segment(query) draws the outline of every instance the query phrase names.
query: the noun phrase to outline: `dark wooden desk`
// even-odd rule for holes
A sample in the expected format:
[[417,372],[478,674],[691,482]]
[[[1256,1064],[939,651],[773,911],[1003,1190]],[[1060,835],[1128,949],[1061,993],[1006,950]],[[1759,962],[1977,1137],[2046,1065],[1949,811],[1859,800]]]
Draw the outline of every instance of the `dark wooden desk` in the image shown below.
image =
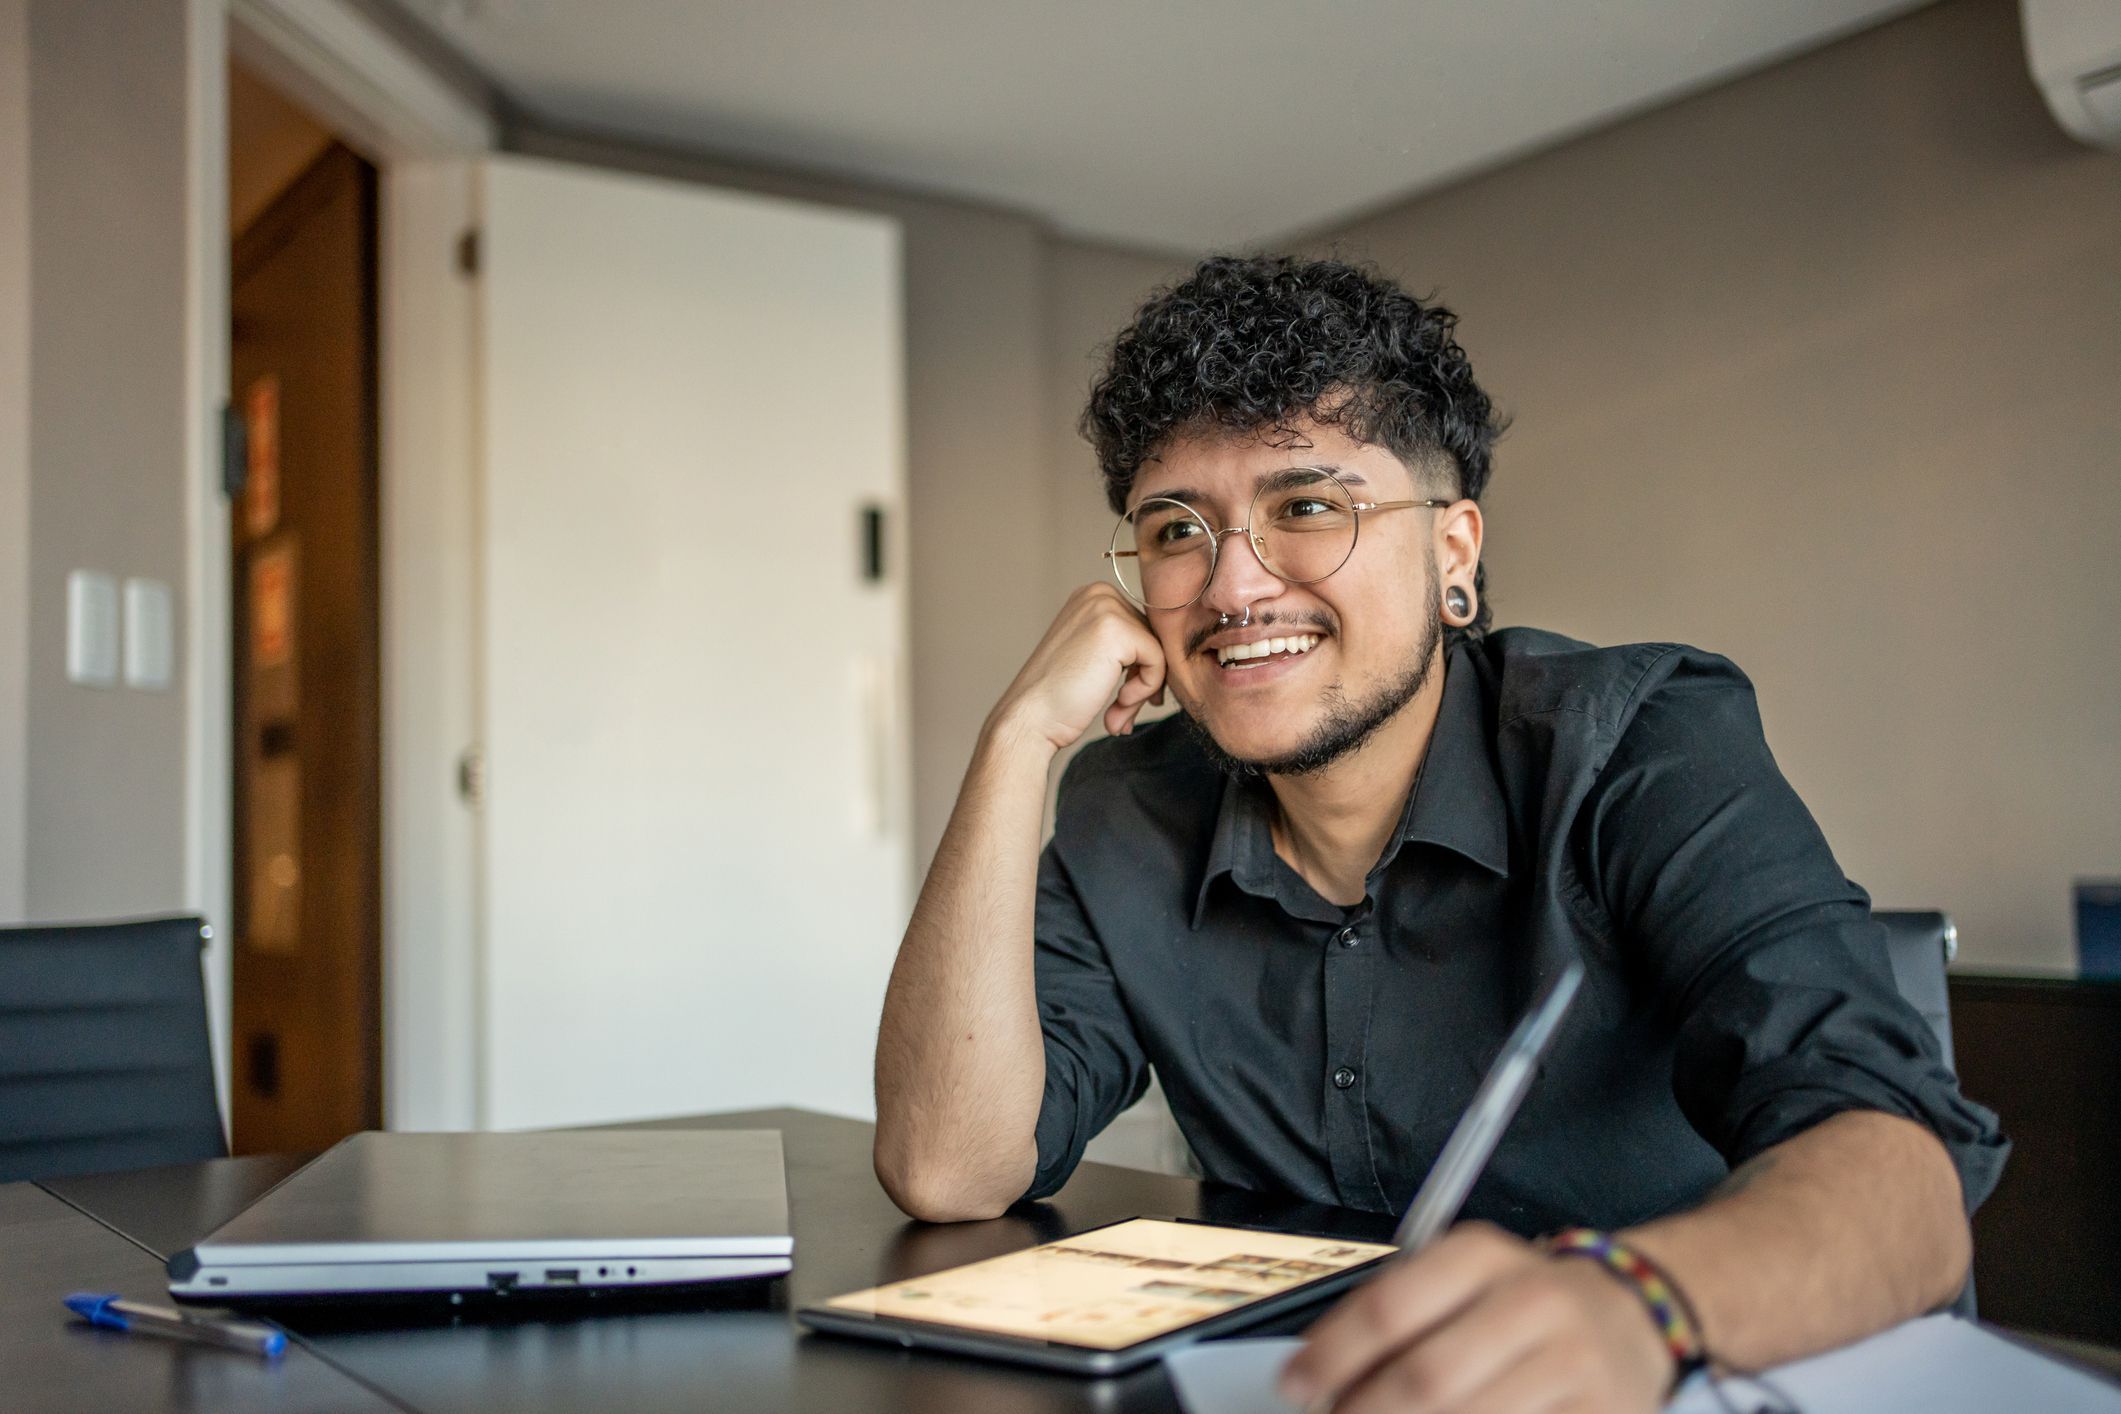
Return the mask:
[[537,1411],[796,1410],[1167,1411],[1177,1407],[1159,1366],[1110,1380],[1084,1380],[807,1334],[790,1317],[793,1307],[854,1289],[938,1270],[1137,1214],[1194,1216],[1384,1241],[1391,1219],[1270,1200],[1255,1194],[1099,1164],[1086,1164],[1059,1196],[986,1223],[934,1227],[908,1222],[881,1191],[870,1168],[871,1125],[797,1110],[770,1110],[678,1120],[637,1127],[778,1128],[783,1134],[796,1248],[794,1273],[735,1302],[710,1297],[679,1306],[515,1313],[408,1324],[402,1314],[386,1324],[321,1314],[287,1319],[296,1346],[277,1369],[244,1357],[91,1331],[70,1323],[58,1300],[69,1290],[102,1286],[146,1298],[166,1289],[156,1261],[222,1223],[297,1164],[292,1158],[254,1158],[0,1188],[0,1260],[8,1264],[0,1292],[0,1404],[11,1410],[108,1408],[249,1410],[290,1408]]
[[[0,1407],[13,1411],[159,1410],[214,1411],[277,1409],[361,1413],[399,1408],[320,1356],[297,1346],[277,1362],[95,1329],[73,1319],[60,1302],[75,1290],[110,1291],[166,1300],[161,1261],[138,1244],[31,1183],[0,1184]],[[189,1175],[183,1169],[159,1171],[172,1183],[182,1183]]]

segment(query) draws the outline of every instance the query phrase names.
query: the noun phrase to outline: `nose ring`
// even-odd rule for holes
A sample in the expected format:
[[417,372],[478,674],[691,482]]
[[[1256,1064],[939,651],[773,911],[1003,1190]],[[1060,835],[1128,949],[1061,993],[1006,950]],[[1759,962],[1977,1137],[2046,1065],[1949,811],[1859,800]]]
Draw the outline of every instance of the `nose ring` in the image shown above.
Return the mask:
[[1242,628],[1250,625],[1250,605],[1246,604],[1242,618],[1234,620],[1226,613],[1218,613],[1218,627],[1227,628],[1235,627]]

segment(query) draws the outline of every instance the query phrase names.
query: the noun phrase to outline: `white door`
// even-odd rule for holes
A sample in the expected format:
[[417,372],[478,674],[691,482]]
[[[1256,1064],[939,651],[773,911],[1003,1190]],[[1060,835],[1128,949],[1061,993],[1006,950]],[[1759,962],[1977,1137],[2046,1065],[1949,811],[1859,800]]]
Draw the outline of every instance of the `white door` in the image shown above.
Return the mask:
[[[910,899],[903,671],[906,624],[902,546],[902,351],[898,228],[883,218],[533,160],[507,158],[481,163],[482,707],[486,786],[482,816],[481,1119],[500,1129],[787,1104],[869,1115],[872,1048],[884,984]],[[883,579],[869,578],[864,511],[889,510]]]

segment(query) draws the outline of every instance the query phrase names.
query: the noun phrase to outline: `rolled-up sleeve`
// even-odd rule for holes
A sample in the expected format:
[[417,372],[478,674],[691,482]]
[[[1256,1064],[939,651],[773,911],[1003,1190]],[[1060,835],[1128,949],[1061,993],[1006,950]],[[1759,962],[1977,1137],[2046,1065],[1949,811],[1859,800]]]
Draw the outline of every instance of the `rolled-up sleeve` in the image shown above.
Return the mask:
[[[1108,956],[1087,915],[1057,843],[1048,845],[1040,860],[1035,918],[1037,1001],[1045,1048],[1045,1087],[1036,1132],[1037,1172],[1025,1198],[1043,1198],[1060,1188],[1078,1165],[1088,1141],[1146,1092],[1150,1071],[1120,994]],[[1061,809],[1068,810],[1065,783]]]
[[1883,929],[1871,919],[1868,895],[1843,874],[1815,821],[1775,764],[1764,738],[1751,685],[1733,665],[1712,655],[1677,650],[1653,672],[1586,804],[1578,844],[1624,955],[1669,1010],[1676,1033],[1673,1082],[1676,1100],[1690,1124],[1734,1166],[1840,1112],[1873,1109],[1925,1125],[1942,1142],[1958,1172],[1969,1214],[1993,1191],[2009,1148],[1993,1113],[1963,1097],[1930,1027],[1893,985]]

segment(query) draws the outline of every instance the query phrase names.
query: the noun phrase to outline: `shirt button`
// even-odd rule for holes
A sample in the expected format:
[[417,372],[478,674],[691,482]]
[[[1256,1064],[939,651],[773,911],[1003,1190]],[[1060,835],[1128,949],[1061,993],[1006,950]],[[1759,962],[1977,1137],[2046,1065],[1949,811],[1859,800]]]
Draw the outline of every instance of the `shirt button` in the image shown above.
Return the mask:
[[1333,1082],[1336,1087],[1344,1090],[1351,1087],[1357,1079],[1357,1075],[1354,1070],[1346,1066],[1341,1066],[1332,1075]]
[[1336,936],[1336,940],[1342,948],[1353,948],[1360,942],[1360,935],[1358,930],[1353,927],[1345,927]]

